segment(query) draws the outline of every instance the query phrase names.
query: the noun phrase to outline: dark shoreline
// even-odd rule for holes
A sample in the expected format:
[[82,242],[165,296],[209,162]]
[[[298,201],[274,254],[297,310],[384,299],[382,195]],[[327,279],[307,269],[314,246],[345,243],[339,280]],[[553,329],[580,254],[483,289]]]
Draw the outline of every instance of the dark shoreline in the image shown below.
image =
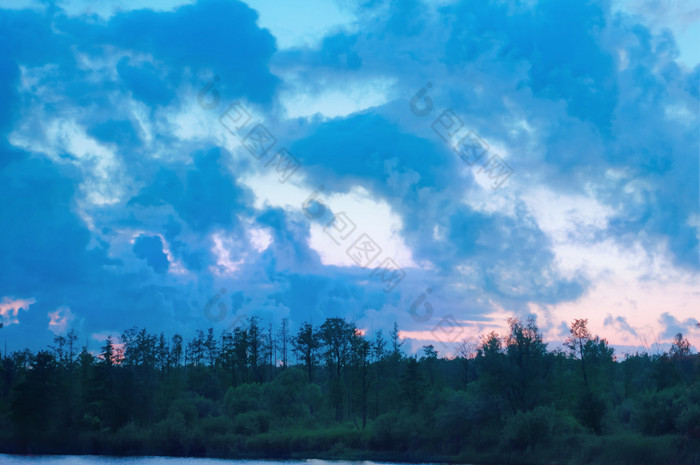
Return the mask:
[[31,453],[7,450],[12,448],[1,448],[0,453],[19,457],[56,456],[69,456],[119,458],[152,457],[268,461],[293,461],[316,460],[355,462],[371,461],[376,463],[397,464],[501,465],[506,464],[532,465],[573,464],[610,465],[617,464],[634,465],[671,464],[700,465],[700,444],[690,438],[678,436],[653,436],[627,435],[607,436],[581,435],[562,441],[554,441],[551,446],[523,451],[496,449],[490,452],[468,452],[451,456],[417,452],[371,451],[347,448],[341,451],[298,451],[287,453],[266,453],[250,452],[231,454],[221,454],[211,450],[200,453],[173,454],[153,449],[131,450],[125,452],[85,450],[69,447],[60,451],[36,450]]
[[398,464],[402,463],[436,465],[446,464],[481,465],[472,463],[467,464],[454,458],[441,457],[423,458],[403,458],[390,454],[372,454],[360,456],[352,454],[348,455],[340,454],[335,455],[320,453],[316,455],[312,453],[305,454],[275,455],[253,454],[242,454],[238,456],[196,455],[138,454],[80,453],[52,453],[48,452],[34,453],[22,453],[8,452],[0,450],[0,455],[5,455],[17,457],[64,457],[68,456],[87,457],[110,458],[172,458],[195,459],[209,459],[239,461],[247,460],[252,461],[266,461],[295,462],[307,460],[322,460],[332,462],[361,462],[368,461],[379,464]]

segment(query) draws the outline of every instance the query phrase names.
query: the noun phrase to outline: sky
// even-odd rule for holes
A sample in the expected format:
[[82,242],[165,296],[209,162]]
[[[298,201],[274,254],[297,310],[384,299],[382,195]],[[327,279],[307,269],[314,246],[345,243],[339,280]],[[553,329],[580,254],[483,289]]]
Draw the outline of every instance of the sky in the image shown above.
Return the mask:
[[679,331],[700,348],[700,46],[700,8],[695,1],[625,0],[511,0],[476,1],[290,0],[150,0],[0,0],[0,293],[1,339],[11,350],[42,347],[74,328],[91,351],[132,325],[191,337],[198,328],[230,329],[255,314],[275,326],[288,317],[294,330],[306,320],[318,325],[327,317],[344,317],[370,333],[398,324],[410,353],[432,343],[441,355],[452,354],[456,342],[507,328],[507,318],[534,315],[551,349],[559,349],[574,318],[588,318],[591,331],[613,343],[618,353],[662,353]]

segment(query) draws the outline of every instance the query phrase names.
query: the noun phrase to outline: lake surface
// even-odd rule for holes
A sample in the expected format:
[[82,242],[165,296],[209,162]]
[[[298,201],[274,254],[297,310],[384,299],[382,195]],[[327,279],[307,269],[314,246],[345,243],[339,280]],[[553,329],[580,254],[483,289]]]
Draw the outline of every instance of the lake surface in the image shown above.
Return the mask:
[[[314,459],[278,461],[272,460],[238,460],[203,458],[142,457],[118,457],[96,456],[20,456],[0,454],[0,464],[5,465],[378,465],[387,464],[387,462],[355,461],[331,461]],[[403,465],[405,464],[391,463],[391,465]]]

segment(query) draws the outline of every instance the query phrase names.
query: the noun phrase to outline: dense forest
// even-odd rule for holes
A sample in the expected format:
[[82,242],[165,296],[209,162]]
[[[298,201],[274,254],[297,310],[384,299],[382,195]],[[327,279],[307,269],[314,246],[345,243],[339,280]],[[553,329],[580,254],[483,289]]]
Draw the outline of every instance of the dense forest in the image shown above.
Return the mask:
[[16,352],[2,359],[0,378],[0,451],[12,453],[54,453],[236,457],[310,457],[448,461],[476,463],[700,463],[700,356],[691,353],[688,341],[678,334],[669,353],[616,356],[607,341],[589,333],[586,320],[574,320],[564,346],[548,348],[534,319],[510,319],[508,334],[489,333],[477,341],[462,341],[455,357],[442,358],[432,345],[424,346],[418,355],[406,355],[397,325],[388,333],[365,334],[349,321],[331,317],[317,327],[308,322],[293,330],[286,319],[276,328],[254,317],[230,332],[199,331],[191,341],[131,327],[118,338],[109,338],[95,355],[79,345],[75,331],[56,337],[48,350]]

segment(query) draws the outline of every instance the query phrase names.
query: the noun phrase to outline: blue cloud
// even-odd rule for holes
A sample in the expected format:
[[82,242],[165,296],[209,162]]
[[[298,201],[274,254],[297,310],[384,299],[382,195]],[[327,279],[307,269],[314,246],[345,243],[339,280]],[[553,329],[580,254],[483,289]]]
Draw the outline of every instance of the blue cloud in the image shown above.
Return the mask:
[[137,99],[141,100],[151,105],[166,105],[172,101],[175,96],[174,91],[168,87],[166,82],[159,76],[156,68],[149,63],[143,64],[140,66],[130,66],[128,57],[124,57],[117,63],[117,70],[121,78]]
[[[185,77],[181,73],[183,65],[195,70],[210,70],[221,77],[222,85],[226,87],[230,97],[245,95],[254,102],[269,103],[279,80],[267,69],[267,62],[276,49],[274,38],[265,30],[260,29],[256,24],[257,14],[243,3],[236,1],[208,0],[198,2],[194,5],[185,5],[172,12],[155,12],[147,10],[139,10],[118,14],[102,27],[91,27],[72,21],[66,24],[66,29],[76,34],[88,33],[90,37],[89,48],[93,50],[99,44],[107,44],[145,53],[152,54],[155,59],[165,64],[172,64],[172,84],[178,82]],[[158,93],[163,92],[157,89],[149,89]]]
[[[0,213],[0,295],[37,299],[20,324],[6,327],[10,341],[47,340],[46,312],[69,305],[82,332],[115,331],[132,324],[187,332],[211,323],[202,312],[205,303],[225,286],[228,315],[259,312],[272,320],[289,315],[295,323],[337,315],[387,327],[395,320],[410,329],[430,329],[448,312],[467,321],[482,321],[497,307],[526,314],[532,304],[547,306],[580,298],[592,285],[584,275],[561,275],[551,241],[520,194],[536,187],[564,195],[590,197],[613,212],[609,222],[591,241],[639,242],[649,250],[668,243],[669,259],[682,270],[698,273],[697,198],[697,106],[700,65],[691,71],[677,64],[678,49],[670,32],[655,34],[628,16],[613,12],[608,1],[545,0],[519,3],[456,1],[437,8],[422,1],[354,1],[355,30],[334,30],[317,45],[278,52],[274,36],[257,25],[257,13],[239,1],[203,0],[168,11],[135,10],[118,12],[108,20],[87,16],[67,16],[57,5],[42,11],[0,11],[0,198],[4,200]],[[403,223],[398,233],[421,267],[408,268],[405,280],[389,295],[367,269],[325,265],[310,244],[312,226],[320,224],[300,209],[261,204],[249,182],[264,171],[240,148],[219,148],[218,126],[183,137],[174,119],[198,102],[191,94],[216,75],[217,110],[204,114],[213,121],[227,103],[242,98],[303,164],[291,184],[310,192],[323,183],[325,197],[364,188],[378,201],[386,202]],[[461,116],[465,126],[507,154],[515,171],[513,187],[487,196],[470,169],[431,128],[431,123],[448,107]],[[343,117],[286,118],[287,91],[303,87],[309,96],[382,81],[386,86],[385,103]],[[436,314],[428,323],[415,322],[406,310],[428,286]],[[408,102],[427,81],[433,110],[423,117],[410,112]],[[222,273],[213,236],[224,239],[238,270]],[[250,228],[266,230],[272,241],[263,251],[253,246]],[[661,320],[667,335],[690,324],[664,313]],[[114,187],[114,198],[99,203],[93,197],[103,186]],[[61,133],[65,121],[76,125],[89,138]],[[623,316],[605,322],[631,333]],[[73,153],[80,143],[89,148],[87,155]]]
[[[294,143],[291,149],[304,164],[305,171],[313,177],[315,182],[323,182],[328,192],[347,192],[358,184],[381,196],[409,201],[414,200],[421,189],[443,187],[456,184],[457,179],[452,168],[456,166],[456,159],[439,143],[404,133],[380,114],[360,114],[322,124],[313,134]],[[398,179],[395,185],[392,178],[406,178],[405,183]]]
[[[116,260],[108,257],[109,247],[91,243],[91,233],[75,212],[74,198],[76,187],[70,172],[61,171],[46,161],[34,159],[24,153],[22,158],[7,165],[0,172],[0,198],[11,199],[0,211],[0,221],[5,226],[0,233],[0,253],[3,265],[0,269],[0,294],[20,298],[33,298],[37,301],[21,316],[19,325],[11,325],[6,328],[6,335],[10,341],[42,345],[50,340],[46,318],[48,312],[62,306],[69,306],[73,314],[78,316],[77,329],[87,333],[120,328],[129,320],[157,326],[171,313],[178,291],[145,282],[134,273],[117,271],[123,264],[123,259]],[[151,312],[143,313],[142,308],[150,308]]]
[[88,133],[93,137],[102,142],[111,143],[123,149],[128,148],[134,148],[140,145],[141,141],[138,133],[135,129],[131,121],[127,120],[108,120],[97,124],[89,128]]
[[0,274],[5,292],[21,295],[39,290],[47,284],[60,285],[86,279],[91,266],[107,263],[104,253],[98,249],[93,251],[86,250],[90,239],[90,234],[73,211],[73,198],[76,182],[46,161],[31,159],[25,154],[24,159],[9,164],[0,171],[0,198],[5,199],[0,214],[0,223],[4,225],[0,242],[0,248],[5,266],[0,267]]
[[630,325],[625,317],[619,316],[613,318],[612,315],[608,315],[604,321],[604,325],[613,327],[622,331],[630,334],[636,337],[637,333],[635,329]]
[[240,186],[222,163],[222,153],[220,149],[213,149],[193,153],[194,167],[177,171],[160,167],[155,173],[153,180],[128,202],[132,205],[157,206],[164,205],[172,205],[182,219],[198,232],[217,227],[234,228],[238,223],[238,214],[245,214],[250,212],[249,208],[252,198],[247,188]]
[[166,273],[169,267],[169,260],[163,250],[163,244],[161,238],[158,236],[149,236],[141,234],[137,237],[134,244],[133,250],[138,258],[145,259],[148,265],[153,268],[156,273]]
[[695,318],[689,318],[682,321],[679,320],[673,316],[669,312],[665,312],[660,316],[659,321],[664,328],[662,335],[665,338],[673,338],[677,333],[686,334],[691,330],[697,327],[699,323]]
[[0,109],[0,131],[4,131],[13,120],[13,110],[15,110],[16,100],[16,95],[13,89],[17,82],[19,77],[19,71],[15,63],[6,57],[8,56],[1,48],[0,50],[0,75],[0,100],[3,102],[2,109]]

